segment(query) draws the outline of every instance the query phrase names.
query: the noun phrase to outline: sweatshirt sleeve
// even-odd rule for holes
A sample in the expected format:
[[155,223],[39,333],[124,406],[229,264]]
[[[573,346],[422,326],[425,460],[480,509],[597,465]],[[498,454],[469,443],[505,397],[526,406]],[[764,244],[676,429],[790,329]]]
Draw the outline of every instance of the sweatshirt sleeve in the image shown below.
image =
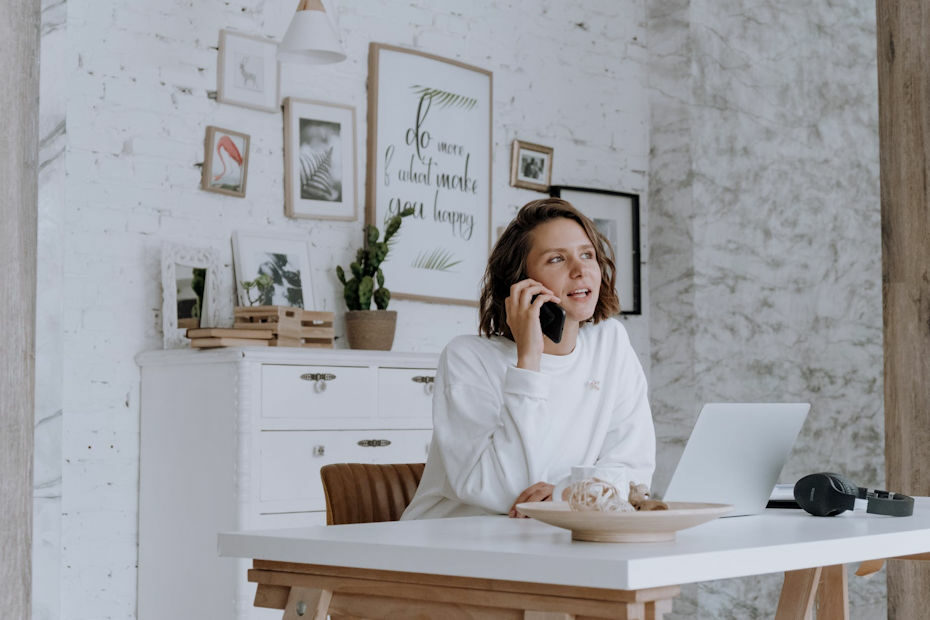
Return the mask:
[[623,352],[618,370],[618,376],[622,386],[618,399],[611,412],[611,421],[596,463],[598,477],[611,481],[624,496],[628,493],[630,483],[651,485],[655,464],[656,441],[654,425],[647,394],[647,382],[640,363],[624,331],[619,344]]
[[491,512],[506,513],[519,493],[532,484],[541,480],[544,458],[550,449],[548,410],[549,382],[544,374],[512,367],[506,369],[501,392],[497,394],[475,352],[470,346],[449,346],[442,354],[437,375],[433,407],[435,437],[451,491],[460,501],[478,506]]

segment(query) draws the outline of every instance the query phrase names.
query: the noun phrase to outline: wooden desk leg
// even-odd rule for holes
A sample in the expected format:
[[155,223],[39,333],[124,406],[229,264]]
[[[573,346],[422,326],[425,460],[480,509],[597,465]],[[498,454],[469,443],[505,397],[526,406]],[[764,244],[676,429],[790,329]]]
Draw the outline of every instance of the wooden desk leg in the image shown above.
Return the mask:
[[647,602],[645,606],[645,620],[662,620],[665,613],[671,613],[673,606],[673,601],[670,599],[664,599],[651,602]]
[[807,620],[813,617],[814,602],[816,593],[819,585],[822,568],[817,566],[816,568],[793,571],[786,571],[784,582],[776,613],[775,620]]
[[820,588],[820,598],[817,613],[817,620],[849,620],[848,587],[847,573],[844,565],[835,565],[822,568],[822,578]]
[[332,596],[332,591],[292,586],[284,612],[283,620],[326,620]]

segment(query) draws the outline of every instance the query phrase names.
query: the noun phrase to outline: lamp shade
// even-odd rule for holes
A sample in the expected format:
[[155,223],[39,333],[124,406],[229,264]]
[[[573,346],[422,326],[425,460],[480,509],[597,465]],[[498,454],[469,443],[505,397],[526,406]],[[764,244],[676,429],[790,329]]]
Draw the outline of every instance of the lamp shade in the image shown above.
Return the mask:
[[309,64],[323,64],[339,62],[347,59],[339,36],[324,10],[309,9],[297,11],[287,31],[278,47],[277,58],[283,62],[293,62]]

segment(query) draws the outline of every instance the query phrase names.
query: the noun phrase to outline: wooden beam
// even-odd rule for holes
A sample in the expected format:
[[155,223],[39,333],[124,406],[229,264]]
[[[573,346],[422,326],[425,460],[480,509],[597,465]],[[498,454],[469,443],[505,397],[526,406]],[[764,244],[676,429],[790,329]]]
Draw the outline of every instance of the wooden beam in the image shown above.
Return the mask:
[[[594,619],[631,620],[661,620],[672,608],[672,598],[680,592],[678,586],[630,591],[526,583],[365,569],[360,569],[254,560],[252,569],[248,571],[248,580],[257,583],[256,605],[285,609],[285,620],[303,618],[312,610],[322,618],[327,611],[332,618],[369,618],[374,620],[402,617],[457,617],[493,620],[590,620]],[[324,593],[323,603],[315,602],[318,593]]]
[[812,617],[815,597],[820,581],[822,568],[805,569],[785,572],[784,581],[775,616],[776,620],[806,620]]
[[817,620],[849,620],[848,581],[845,565],[824,566],[822,571],[818,609],[816,616]]
[[[930,319],[930,226],[927,219],[930,194],[928,150],[930,146],[930,58],[930,9],[924,0],[876,0],[879,107],[883,297],[885,438],[886,488],[912,495],[930,495]],[[888,565],[888,618],[923,618],[930,607],[930,566],[922,562],[893,562]]]
[[314,588],[291,587],[284,613],[283,620],[327,620],[328,614],[333,596],[332,591]]
[[33,471],[35,317],[38,172],[38,75],[40,2],[36,0],[13,0],[5,4],[0,27],[0,108],[3,112],[4,145],[0,157],[0,208],[3,214],[0,229],[0,365],[0,535],[0,606],[4,618],[31,618],[31,582]]
[[649,602],[676,598],[680,593],[680,586],[668,586],[628,591],[599,588],[568,586],[479,578],[456,577],[430,574],[284,562],[255,559],[253,563],[254,568],[248,572],[248,581],[261,582],[263,571],[304,574],[319,577],[362,579],[385,582],[431,586],[445,586],[495,592],[506,592],[577,598],[587,598],[606,601],[633,602]]

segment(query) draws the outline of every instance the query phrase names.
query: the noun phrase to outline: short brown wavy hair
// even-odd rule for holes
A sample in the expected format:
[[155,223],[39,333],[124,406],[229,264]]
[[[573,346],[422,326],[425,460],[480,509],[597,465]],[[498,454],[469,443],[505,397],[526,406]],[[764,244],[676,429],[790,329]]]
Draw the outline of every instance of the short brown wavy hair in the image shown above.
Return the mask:
[[526,277],[526,261],[532,245],[532,231],[539,225],[557,218],[565,218],[577,222],[584,230],[595,249],[596,259],[601,271],[601,282],[598,301],[591,320],[594,324],[619,312],[620,304],[615,289],[616,272],[614,251],[606,237],[598,230],[593,222],[566,200],[552,197],[529,202],[523,206],[507,227],[492,250],[484,276],[479,304],[480,317],[479,332],[488,337],[499,335],[514,340],[506,319],[505,300],[510,294],[511,285]]

